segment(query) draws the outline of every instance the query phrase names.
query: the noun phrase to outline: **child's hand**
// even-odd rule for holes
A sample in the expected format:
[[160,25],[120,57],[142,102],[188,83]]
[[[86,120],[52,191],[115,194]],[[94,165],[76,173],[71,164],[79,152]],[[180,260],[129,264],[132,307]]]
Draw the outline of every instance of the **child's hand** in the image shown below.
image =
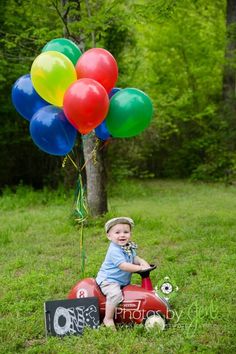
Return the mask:
[[150,268],[150,264],[143,259],[137,256],[135,256],[134,259],[134,263],[142,267],[143,268],[142,270],[149,268]]
[[151,267],[149,266],[150,265],[146,266],[140,265],[140,271],[145,271]]
[[140,266],[141,266],[146,269],[146,268],[150,268],[150,266],[145,260],[141,259],[140,262]]

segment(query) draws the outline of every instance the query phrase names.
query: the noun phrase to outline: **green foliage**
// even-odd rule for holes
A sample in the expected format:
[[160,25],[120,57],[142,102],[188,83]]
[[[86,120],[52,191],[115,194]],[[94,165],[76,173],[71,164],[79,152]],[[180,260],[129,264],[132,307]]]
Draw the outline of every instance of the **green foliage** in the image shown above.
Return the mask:
[[20,184],[16,187],[13,188],[7,187],[3,189],[2,194],[0,198],[0,207],[2,211],[13,210],[18,210],[26,208],[35,207],[45,206],[49,204],[56,204],[61,205],[62,200],[73,199],[73,191],[66,189],[61,185],[55,190],[45,187],[39,191],[35,190],[31,187]]
[[[1,189],[5,185],[16,185],[22,180],[28,184],[32,184],[36,187],[41,187],[51,173],[50,178],[54,186],[58,185],[58,177],[62,174],[58,170],[59,159],[48,156],[38,150],[34,145],[30,138],[29,133],[28,121],[19,116],[15,110],[11,102],[11,88],[15,81],[21,76],[30,72],[31,65],[36,56],[39,54],[42,47],[47,41],[53,37],[62,36],[62,28],[58,31],[58,17],[52,8],[50,1],[33,1],[29,0],[19,1],[8,0],[1,3],[1,9],[0,56],[1,74],[0,79],[1,83],[0,92],[0,113],[1,117],[0,136],[0,168],[1,172],[0,185]],[[47,12],[50,16],[44,16]],[[57,181],[54,179],[57,175]]]
[[[166,331],[160,333],[155,330],[146,331],[142,325],[131,328],[121,328],[115,333],[103,327],[98,330],[87,330],[82,337],[46,338],[45,333],[43,303],[48,300],[66,298],[70,289],[80,278],[79,227],[71,220],[72,195],[65,196],[62,188],[58,193],[44,189],[43,193],[33,192],[31,188],[19,187],[14,193],[6,189],[0,199],[0,218],[1,300],[0,309],[1,315],[0,328],[1,332],[0,353],[7,353],[123,353],[207,353],[235,353],[235,330],[234,326],[235,312],[234,300],[235,286],[235,253],[233,248],[235,237],[235,188],[217,184],[192,183],[185,181],[153,181],[123,183],[110,194],[110,213],[104,217],[88,220],[84,232],[86,258],[85,277],[95,277],[104,258],[108,243],[104,231],[105,219],[119,215],[131,216],[135,222],[133,237],[139,246],[138,251],[140,256],[158,265],[158,269],[150,274],[154,285],[167,275],[178,285],[179,290],[172,303],[173,317]],[[138,275],[133,275],[133,283],[140,283]]]
[[[146,92],[153,101],[155,112],[152,124],[143,134],[132,139],[115,140],[109,145],[108,160],[108,169],[113,180],[128,176],[147,178],[155,176],[162,177],[189,177],[209,180],[228,179],[229,171],[234,171],[235,137],[235,97],[222,104],[222,89],[223,73],[226,64],[231,73],[235,73],[235,51],[225,58],[226,39],[234,43],[235,37],[235,23],[231,24],[226,32],[225,19],[226,0],[209,1],[175,0],[122,1],[108,0],[72,1],[29,0],[17,1],[10,0],[2,2],[0,18],[1,25],[0,38],[0,64],[2,69],[0,76],[0,111],[2,123],[0,127],[0,168],[3,172],[0,181],[0,186],[7,184],[18,184],[20,180],[38,186],[42,185],[46,180],[56,186],[61,179],[60,162],[57,158],[48,156],[33,146],[28,131],[28,123],[17,114],[11,104],[11,87],[17,78],[29,71],[33,60],[39,54],[42,47],[51,39],[65,35],[80,44],[82,51],[95,46],[105,47],[116,57],[119,68],[118,87],[136,87]],[[33,164],[46,167],[37,169],[38,179],[35,175]],[[234,173],[230,173],[233,182]]]
[[[126,151],[125,155],[121,154],[125,161],[129,161],[130,171],[136,166],[136,175],[140,174],[149,166],[148,170],[156,176],[167,177],[176,177],[199,176],[195,172],[203,166],[201,178],[210,179],[226,178],[225,171],[232,168],[232,153],[227,145],[230,140],[230,134],[234,136],[235,126],[230,129],[227,122],[228,112],[222,117],[220,113],[221,105],[223,68],[225,48],[225,2],[208,2],[207,6],[203,1],[193,2],[188,0],[179,2],[171,1],[166,3],[166,7],[170,9],[169,16],[162,16],[158,10],[159,2],[140,3],[138,8],[143,10],[145,6],[153,12],[147,12],[150,19],[144,17],[142,23],[136,24],[136,32],[137,44],[132,66],[128,60],[128,74],[126,78],[129,85],[141,88],[150,95],[156,108],[154,120],[149,130],[132,141],[125,141],[122,150]],[[112,150],[111,156],[115,161],[120,154],[120,143],[116,144],[118,153]],[[138,146],[134,149],[135,142]]]

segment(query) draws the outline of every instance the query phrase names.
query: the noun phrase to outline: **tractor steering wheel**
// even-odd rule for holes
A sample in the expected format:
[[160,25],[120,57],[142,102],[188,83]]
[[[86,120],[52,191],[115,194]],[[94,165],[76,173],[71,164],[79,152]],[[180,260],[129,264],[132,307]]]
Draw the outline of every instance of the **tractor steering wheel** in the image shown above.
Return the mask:
[[156,269],[157,266],[152,264],[150,264],[150,267],[145,269],[146,270],[141,270],[134,273],[140,274],[142,277],[146,277],[150,275],[149,274],[152,270]]

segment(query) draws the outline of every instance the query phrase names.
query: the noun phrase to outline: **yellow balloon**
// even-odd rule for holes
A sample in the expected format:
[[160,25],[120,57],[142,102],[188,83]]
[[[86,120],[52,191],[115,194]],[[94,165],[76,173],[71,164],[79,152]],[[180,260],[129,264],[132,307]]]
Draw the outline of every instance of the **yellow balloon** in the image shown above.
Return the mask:
[[77,77],[75,68],[71,61],[63,54],[59,52],[53,51],[48,51],[40,54],[34,61],[31,68],[31,79],[34,87],[37,92],[43,99],[52,104],[56,106],[62,107],[63,103],[63,98],[65,93],[67,89],[71,84],[77,80]]

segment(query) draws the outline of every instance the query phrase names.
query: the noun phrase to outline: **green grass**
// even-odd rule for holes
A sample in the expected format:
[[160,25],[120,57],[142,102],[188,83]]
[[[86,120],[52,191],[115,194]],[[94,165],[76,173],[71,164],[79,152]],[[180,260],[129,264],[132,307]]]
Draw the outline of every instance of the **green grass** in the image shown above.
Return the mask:
[[[173,318],[168,329],[161,333],[154,330],[147,332],[141,325],[131,328],[120,328],[115,334],[105,327],[98,330],[86,330],[82,337],[45,338],[43,303],[48,300],[66,298],[70,288],[80,279],[79,229],[71,217],[73,193],[53,192],[46,191],[34,192],[28,188],[20,187],[14,194],[7,189],[0,199],[0,246],[1,252],[0,265],[1,269],[0,306],[1,317],[0,326],[0,353],[123,353],[232,353],[236,353],[235,338],[235,296],[236,292],[235,281],[236,249],[235,245],[236,227],[236,188],[217,184],[195,184],[183,181],[124,182],[110,191],[108,215],[94,220],[89,219],[84,230],[86,253],[86,263],[85,276],[95,276],[105,255],[108,244],[103,229],[104,222],[110,217],[124,215],[132,217],[136,224],[132,238],[139,244],[139,255],[159,267],[151,275],[153,283],[157,284],[163,277],[168,276],[178,285],[179,290],[172,302]],[[133,282],[139,282],[139,275],[133,275]]]

